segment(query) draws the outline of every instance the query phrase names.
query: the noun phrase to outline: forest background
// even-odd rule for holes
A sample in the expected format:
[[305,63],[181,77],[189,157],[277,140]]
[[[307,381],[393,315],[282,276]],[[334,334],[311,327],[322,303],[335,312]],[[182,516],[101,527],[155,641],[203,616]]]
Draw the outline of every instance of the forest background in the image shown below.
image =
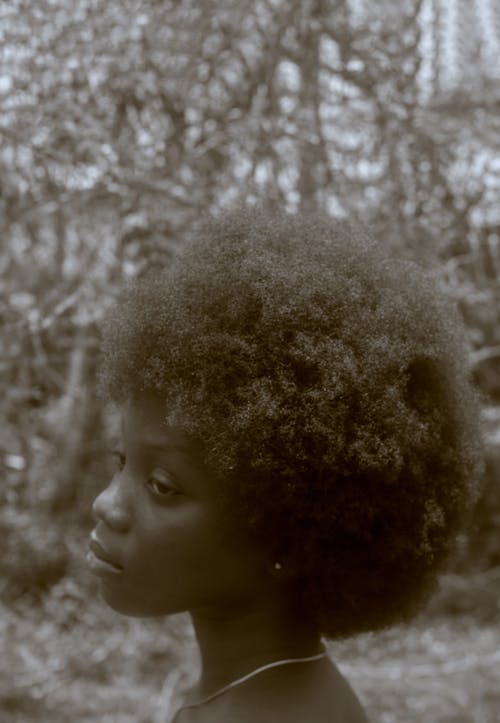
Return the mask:
[[77,721],[162,721],[177,676],[192,676],[195,666],[191,632],[183,617],[168,622],[127,620],[107,612],[97,598],[95,584],[82,569],[92,499],[109,478],[107,416],[95,394],[100,319],[123,280],[168,263],[196,220],[239,199],[282,205],[290,211],[323,209],[335,216],[355,217],[368,225],[376,238],[426,266],[455,300],[468,327],[471,373],[482,394],[486,468],[479,500],[453,560],[429,606],[412,625],[336,645],[334,653],[369,708],[374,721],[494,721],[500,702],[494,664],[500,660],[498,623],[500,579],[500,8],[494,0],[349,1],[345,0],[171,0],[11,0],[0,5],[0,299],[1,318],[0,395],[0,535],[0,635],[4,654],[0,663],[0,720],[19,721]]

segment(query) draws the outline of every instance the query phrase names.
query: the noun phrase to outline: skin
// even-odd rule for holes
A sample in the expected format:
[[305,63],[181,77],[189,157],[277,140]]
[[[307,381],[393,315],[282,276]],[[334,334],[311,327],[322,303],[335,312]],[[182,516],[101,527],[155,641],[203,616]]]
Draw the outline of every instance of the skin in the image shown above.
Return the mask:
[[[240,531],[232,528],[217,506],[217,486],[203,465],[201,448],[179,429],[166,425],[164,405],[154,397],[144,395],[129,402],[122,410],[123,432],[120,467],[108,486],[95,500],[93,510],[97,522],[94,534],[111,559],[123,569],[120,573],[100,573],[102,598],[116,611],[131,616],[158,616],[190,611],[201,655],[201,675],[198,683],[188,696],[187,702],[197,701],[260,666],[273,661],[313,655],[322,651],[319,633],[291,613],[284,575],[266,561]],[[332,712],[350,703],[352,716],[337,718],[345,723],[361,723],[366,720],[353,693],[329,660],[317,663],[286,666],[264,673],[203,707],[182,711],[177,722],[238,720],[242,722],[258,714],[261,720],[286,720],[292,723],[302,707],[308,710],[308,720],[333,723]],[[320,710],[331,697],[337,691],[326,714]],[[259,708],[264,702],[269,717]]]

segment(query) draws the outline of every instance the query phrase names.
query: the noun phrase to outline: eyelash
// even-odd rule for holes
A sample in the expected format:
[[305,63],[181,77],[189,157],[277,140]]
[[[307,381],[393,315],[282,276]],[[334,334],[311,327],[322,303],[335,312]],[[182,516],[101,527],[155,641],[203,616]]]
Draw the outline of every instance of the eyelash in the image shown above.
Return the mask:
[[[173,485],[169,485],[155,478],[153,473],[147,477],[146,485],[153,495],[159,498],[164,498],[175,495],[177,493]],[[115,449],[112,454],[117,462],[118,471],[122,471],[126,463],[126,456],[121,452]],[[163,493],[154,488],[155,483],[162,485],[164,489]],[[163,470],[159,470],[166,478],[170,479],[172,476]]]
[[[164,499],[164,498],[172,496],[176,494],[175,488],[171,485],[155,478],[153,472],[148,478],[146,484],[151,491],[154,496]],[[156,491],[153,486],[155,483],[161,485],[166,490],[163,492]],[[161,470],[161,474],[170,480],[170,476],[166,471]]]

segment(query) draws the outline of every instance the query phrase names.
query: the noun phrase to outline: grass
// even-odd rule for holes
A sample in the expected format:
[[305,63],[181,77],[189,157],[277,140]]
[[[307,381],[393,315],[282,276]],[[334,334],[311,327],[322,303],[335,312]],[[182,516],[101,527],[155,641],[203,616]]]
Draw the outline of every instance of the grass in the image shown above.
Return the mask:
[[[93,723],[162,723],[177,677],[182,684],[196,674],[196,650],[186,616],[177,616],[164,620],[138,620],[118,616],[101,603],[91,582],[78,570],[73,578],[65,578],[36,604],[20,598],[14,606],[0,606],[0,636],[7,651],[0,659],[0,720],[15,723],[29,723],[33,721]],[[500,708],[500,689],[497,671],[500,663],[500,633],[493,618],[480,624],[469,614],[445,617],[420,617],[413,624],[328,645],[332,656],[360,696],[374,723],[491,723],[497,722]]]

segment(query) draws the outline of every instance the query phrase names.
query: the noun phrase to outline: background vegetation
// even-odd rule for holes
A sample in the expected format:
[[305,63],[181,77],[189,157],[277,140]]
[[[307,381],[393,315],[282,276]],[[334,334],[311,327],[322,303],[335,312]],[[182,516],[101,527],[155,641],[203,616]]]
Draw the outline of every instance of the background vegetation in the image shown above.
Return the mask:
[[13,0],[0,6],[0,314],[2,325],[0,396],[0,533],[2,537],[0,635],[8,653],[0,664],[0,719],[16,720],[71,720],[160,721],[176,674],[192,675],[193,647],[186,620],[137,622],[112,616],[95,598],[96,588],[81,567],[90,522],[90,501],[108,478],[109,419],[94,397],[99,319],[125,277],[142,274],[148,267],[167,263],[199,216],[240,199],[285,205],[290,211],[323,208],[333,215],[360,218],[385,243],[427,265],[457,301],[469,331],[471,372],[483,394],[486,471],[480,499],[452,566],[426,612],[411,626],[341,644],[335,654],[379,721],[493,721],[499,701],[493,666],[499,660],[497,623],[500,586],[500,92],[500,10],[495,0],[379,0],[257,0],[251,3],[234,0],[78,0]]

